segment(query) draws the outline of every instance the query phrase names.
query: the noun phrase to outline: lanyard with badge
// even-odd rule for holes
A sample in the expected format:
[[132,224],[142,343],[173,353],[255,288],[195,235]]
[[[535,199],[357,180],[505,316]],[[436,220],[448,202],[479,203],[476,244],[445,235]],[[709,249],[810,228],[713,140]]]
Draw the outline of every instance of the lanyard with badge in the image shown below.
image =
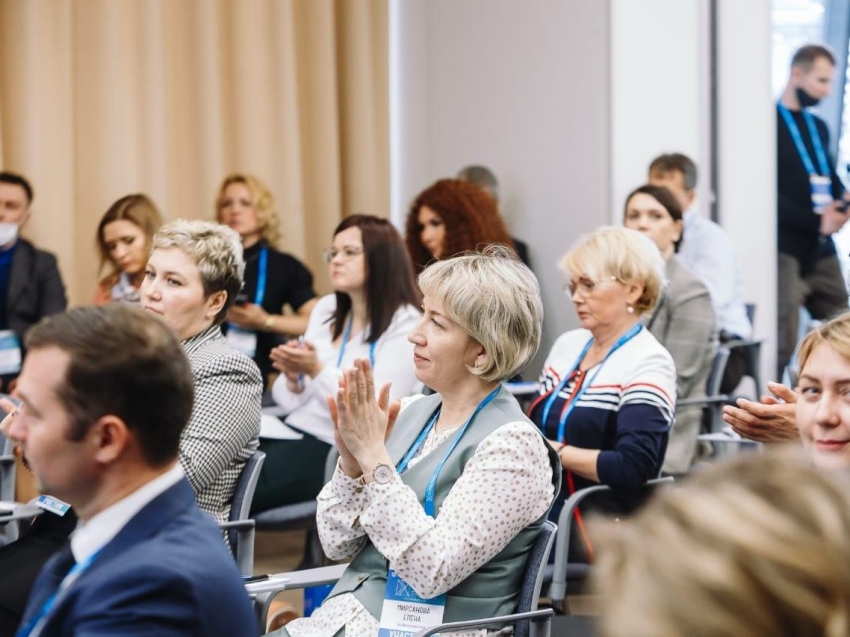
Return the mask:
[[[442,623],[446,601],[446,593],[427,600],[420,597],[391,567],[388,569],[387,582],[380,620],[380,626],[378,637],[410,637],[420,630]],[[435,497],[437,480],[444,465],[479,412],[493,400],[502,387],[498,386],[481,401],[464,425],[460,428],[453,441],[438,464],[430,479],[425,491],[424,510],[428,516],[435,518]],[[397,471],[401,474],[407,469],[411,460],[418,454],[426,439],[435,426],[440,410],[438,409],[432,416],[402,460],[397,465]]]
[[[643,323],[637,323],[616,342],[603,359],[597,366],[592,378],[581,378],[579,368],[584,358],[594,341],[593,337],[587,342],[570,370],[552,391],[544,404],[541,421],[541,428],[545,429],[551,409],[559,394],[572,377],[578,377],[576,382],[580,384],[570,397],[561,414],[558,424],[558,442],[565,442],[566,424],[570,415],[575,408],[583,394],[596,378],[607,360],[616,351],[637,335],[643,328]],[[536,406],[532,404],[531,409]]]
[[[257,332],[228,322],[227,334],[226,337],[228,342],[233,348],[251,358],[255,358],[257,346]],[[268,248],[264,246],[260,250],[258,258],[258,276],[254,302],[255,305],[261,306],[264,299],[266,285],[268,264]]]
[[823,210],[832,200],[830,169],[826,154],[819,135],[813,116],[804,109],[802,115],[806,123],[812,142],[818,162],[820,173],[815,167],[803,140],[800,130],[786,106],[780,102],[778,105],[778,109],[788,129],[805,169],[809,176],[812,208],[816,214],[821,214]]
[[99,555],[100,551],[97,551],[83,562],[74,564],[74,565],[65,576],[58,587],[45,601],[39,610],[28,624],[20,629],[16,634],[16,637],[37,637],[43,630],[50,613],[55,606],[57,602],[61,600],[71,586],[83,573]]

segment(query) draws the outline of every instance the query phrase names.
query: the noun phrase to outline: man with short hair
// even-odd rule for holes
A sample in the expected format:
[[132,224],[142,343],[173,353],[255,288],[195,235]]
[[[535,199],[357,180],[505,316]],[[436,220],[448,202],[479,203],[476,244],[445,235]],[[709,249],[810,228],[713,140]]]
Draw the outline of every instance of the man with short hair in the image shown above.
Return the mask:
[[[680,203],[683,211],[683,230],[682,239],[677,256],[709,289],[721,343],[739,339],[746,340],[752,338],[752,326],[747,314],[744,296],[742,279],[736,253],[726,232],[715,222],[690,209],[696,197],[697,167],[689,157],[680,153],[658,155],[651,163],[648,172],[649,184],[668,188]],[[722,391],[733,391],[744,373],[745,361],[742,354],[727,362],[727,373],[724,377]]]
[[36,248],[28,241],[20,237],[20,230],[30,218],[33,195],[33,188],[24,177],[15,173],[4,171],[0,173],[0,380],[3,390],[9,391],[9,383],[19,374],[23,351],[21,347],[26,331],[43,317],[62,311],[68,306],[64,286],[54,255]]
[[841,229],[847,219],[845,192],[829,155],[829,132],[824,121],[806,110],[830,94],[835,72],[835,58],[828,48],[818,45],[808,45],[799,49],[792,58],[790,76],[777,105],[778,262],[778,379],[791,358],[798,338],[799,308],[804,305],[814,319],[822,320],[839,311],[847,310],[848,301],[847,290],[831,235]]
[[23,405],[2,423],[10,437],[20,442],[41,492],[50,494],[56,506],[72,505],[80,520],[68,547],[47,562],[32,590],[19,636],[148,634],[162,636],[227,636],[256,634],[255,620],[239,574],[214,522],[197,508],[192,490],[178,461],[178,447],[182,431],[191,416],[194,392],[191,369],[177,338],[160,320],[139,309],[113,303],[107,306],[77,308],[44,320],[27,334],[28,352],[16,391]]

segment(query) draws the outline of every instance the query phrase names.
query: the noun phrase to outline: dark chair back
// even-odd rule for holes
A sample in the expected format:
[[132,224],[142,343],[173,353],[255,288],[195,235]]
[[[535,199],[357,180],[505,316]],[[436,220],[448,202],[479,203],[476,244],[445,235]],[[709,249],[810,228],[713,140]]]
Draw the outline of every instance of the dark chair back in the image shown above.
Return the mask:
[[[558,526],[547,519],[543,524],[537,537],[528,554],[525,570],[516,609],[517,613],[536,610],[543,583],[545,569],[554,541]],[[530,633],[530,621],[522,620],[516,623],[514,637],[527,637]]]
[[[265,453],[257,450],[249,458],[244,466],[236,485],[230,511],[229,522],[235,522],[248,520],[251,506],[261,469],[265,459]],[[242,542],[242,536],[237,529],[229,529],[228,534],[228,541],[232,553],[239,563],[241,555],[249,548],[240,546]],[[250,561],[253,562],[253,547],[250,547],[251,557]],[[249,539],[253,542],[253,536]]]

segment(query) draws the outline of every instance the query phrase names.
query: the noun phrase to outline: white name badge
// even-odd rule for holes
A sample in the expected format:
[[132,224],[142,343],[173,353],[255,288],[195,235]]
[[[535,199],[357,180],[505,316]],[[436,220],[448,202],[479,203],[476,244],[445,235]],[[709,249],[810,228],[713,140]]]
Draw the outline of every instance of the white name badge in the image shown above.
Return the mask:
[[394,570],[390,569],[388,573],[387,584],[380,620],[380,626],[378,637],[412,637],[416,632],[442,623],[446,600],[446,593],[428,600],[423,599],[416,594],[413,589],[398,576]]
[[40,495],[37,499],[35,503],[39,508],[59,516],[63,516],[70,509],[70,505],[54,497],[46,495]]
[[0,374],[15,374],[20,373],[22,358],[19,339],[15,333],[11,330],[0,331]]
[[822,214],[824,207],[828,205],[832,200],[831,184],[831,180],[828,176],[814,175],[810,175],[810,184],[811,198],[813,210],[816,214]]
[[226,338],[228,344],[236,350],[244,354],[250,358],[254,358],[256,354],[257,344],[257,336],[255,332],[229,323]]

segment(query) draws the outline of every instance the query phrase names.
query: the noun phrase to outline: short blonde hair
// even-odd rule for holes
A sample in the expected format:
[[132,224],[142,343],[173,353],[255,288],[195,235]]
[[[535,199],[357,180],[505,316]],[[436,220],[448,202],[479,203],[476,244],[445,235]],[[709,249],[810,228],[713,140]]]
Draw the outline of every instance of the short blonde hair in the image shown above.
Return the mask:
[[220,210],[226,188],[233,183],[240,183],[246,186],[250,194],[260,228],[262,237],[271,247],[278,247],[281,238],[280,221],[274,205],[274,196],[262,181],[251,175],[239,173],[234,173],[227,176],[221,184],[216,202],[216,220],[221,221]]
[[825,343],[846,359],[850,360],[850,312],[844,312],[815,328],[805,336],[798,347],[797,360],[797,369],[800,374],[812,353],[820,344]]
[[812,466],[798,448],[741,456],[728,463],[719,463],[691,476],[682,486],[662,490],[633,521],[620,527],[596,528],[598,555],[595,574],[602,601],[601,634],[606,637],[670,637],[693,634],[706,637],[817,636],[834,637],[850,635],[850,503],[845,486]]
[[215,323],[220,324],[242,288],[245,268],[241,239],[237,232],[225,225],[207,221],[178,219],[163,226],[154,236],[152,242],[152,252],[157,249],[178,248],[191,258],[198,268],[206,297],[221,291],[226,293],[225,304],[215,318]]
[[466,334],[482,345],[487,355],[485,363],[479,367],[468,367],[469,371],[486,381],[498,381],[513,377],[530,361],[539,347],[542,331],[543,309],[538,281],[532,272],[516,258],[515,253],[505,246],[491,245],[479,252],[467,253],[445,260],[434,262],[419,275],[418,281],[422,293],[439,301],[447,314]]
[[578,276],[585,276],[597,282],[612,276],[625,285],[642,284],[644,289],[642,294],[633,307],[638,315],[649,312],[654,308],[665,286],[665,263],[657,247],[652,240],[638,231],[621,227],[602,227],[580,239],[576,245],[562,258],[559,264],[561,270],[567,277]]

